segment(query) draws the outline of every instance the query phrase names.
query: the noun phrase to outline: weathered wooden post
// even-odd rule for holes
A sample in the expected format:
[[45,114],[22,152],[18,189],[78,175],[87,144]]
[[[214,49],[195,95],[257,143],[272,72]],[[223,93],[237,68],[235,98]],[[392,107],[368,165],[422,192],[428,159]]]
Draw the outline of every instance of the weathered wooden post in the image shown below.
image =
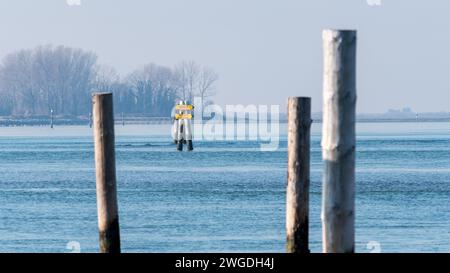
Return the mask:
[[92,113],[89,113],[89,127],[92,128]]
[[311,113],[311,98],[293,97],[288,99],[288,164],[287,187],[286,222],[287,246],[287,252],[292,253],[309,253],[309,196],[310,174],[310,141]]
[[113,97],[111,93],[93,93],[93,100],[94,135],[95,143],[95,155],[96,177],[97,206],[98,214],[99,240],[100,252],[105,253],[120,253],[120,241],[119,222],[117,198],[115,160],[115,146],[114,127],[113,104]]
[[50,125],[53,130],[54,127],[54,122],[53,109],[50,110],[51,118]]
[[323,252],[328,253],[353,253],[355,246],[355,121],[356,97],[356,52],[357,38],[356,31],[323,30],[324,62],[323,109],[322,155],[324,162],[324,168],[322,204]]

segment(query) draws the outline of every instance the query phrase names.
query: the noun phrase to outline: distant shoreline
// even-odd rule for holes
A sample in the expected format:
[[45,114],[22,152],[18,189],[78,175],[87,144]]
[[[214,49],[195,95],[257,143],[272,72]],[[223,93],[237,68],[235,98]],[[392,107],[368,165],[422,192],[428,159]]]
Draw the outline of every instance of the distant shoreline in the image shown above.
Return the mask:
[[[50,126],[51,122],[49,118],[41,117],[20,118],[8,117],[0,117],[0,127],[12,127],[35,126]],[[360,123],[412,123],[417,122],[417,123],[440,122],[450,122],[450,118],[421,118],[417,119],[413,118],[360,118],[355,122]],[[173,119],[166,117],[127,117],[123,119],[120,116],[115,119],[115,124],[120,124],[124,123],[130,125],[171,124]],[[89,126],[90,122],[88,117],[78,117],[74,118],[62,117],[60,118],[56,117],[53,122],[54,126],[82,126],[84,125]],[[313,123],[322,123],[322,119],[313,119]],[[283,124],[287,122],[286,118],[282,118],[278,121]]]
[[[34,126],[51,126],[51,119],[48,117],[32,117],[26,118],[4,117],[0,117],[0,127],[11,127]],[[171,118],[163,117],[125,117],[123,120],[121,116],[115,117],[115,124],[123,124],[121,123],[130,124],[169,124],[172,122]],[[55,117],[53,121],[54,126],[62,126],[60,125],[72,126],[77,125],[82,126],[84,125],[89,126],[90,122],[89,117]]]

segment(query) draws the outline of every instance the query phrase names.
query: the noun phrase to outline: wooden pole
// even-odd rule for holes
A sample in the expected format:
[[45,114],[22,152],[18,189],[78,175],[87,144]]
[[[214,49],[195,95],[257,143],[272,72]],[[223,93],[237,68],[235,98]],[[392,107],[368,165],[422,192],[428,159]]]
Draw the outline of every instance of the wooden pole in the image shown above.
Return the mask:
[[96,181],[97,201],[99,236],[100,253],[120,253],[120,241],[119,222],[116,183],[115,156],[114,118],[113,113],[113,97],[111,93],[97,93],[93,95],[93,108],[94,128],[95,150]]
[[288,253],[309,253],[309,197],[310,175],[310,141],[311,113],[311,99],[307,98],[294,97],[288,99],[288,166],[287,189],[286,224],[287,243],[286,245]]
[[51,125],[50,123],[52,130],[54,127],[54,122],[53,109],[50,110],[51,114]]
[[323,108],[322,154],[324,162],[324,168],[322,204],[323,253],[353,253],[355,245],[355,138],[356,82],[356,52],[357,38],[356,31],[325,30],[323,33],[324,61]]

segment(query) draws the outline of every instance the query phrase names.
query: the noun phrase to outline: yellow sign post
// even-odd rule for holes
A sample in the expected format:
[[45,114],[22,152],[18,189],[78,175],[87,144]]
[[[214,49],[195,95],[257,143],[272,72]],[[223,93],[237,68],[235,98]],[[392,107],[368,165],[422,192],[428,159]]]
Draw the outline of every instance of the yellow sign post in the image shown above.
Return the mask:
[[183,111],[192,111],[194,107],[192,106],[194,105],[176,105],[176,110]]
[[188,120],[192,119],[192,114],[176,114],[175,117],[176,120],[183,119],[188,119]]
[[182,152],[183,148],[183,144],[187,144],[187,151],[193,151],[192,134],[191,121],[193,117],[192,113],[194,106],[189,104],[185,101],[181,101],[178,105],[175,106],[174,125],[173,124],[174,137],[174,141],[177,145],[177,150]]

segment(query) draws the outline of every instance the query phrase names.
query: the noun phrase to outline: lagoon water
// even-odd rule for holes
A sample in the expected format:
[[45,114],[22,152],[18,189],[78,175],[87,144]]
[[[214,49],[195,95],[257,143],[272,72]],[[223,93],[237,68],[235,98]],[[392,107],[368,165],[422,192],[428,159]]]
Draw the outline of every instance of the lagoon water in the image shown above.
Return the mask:
[[[128,125],[116,127],[116,156],[121,234],[123,252],[284,252],[285,237],[286,133],[286,126],[279,127],[282,133],[279,150],[269,152],[260,151],[259,143],[247,141],[208,141],[195,143],[195,151],[179,153],[171,143],[169,125]],[[450,252],[450,123],[359,123],[357,149],[356,251],[369,253],[372,245],[383,252]],[[30,127],[0,128],[0,252],[70,252],[71,242],[78,242],[82,252],[98,252],[98,245],[92,132],[88,126],[50,128],[42,127]],[[312,129],[310,234],[312,252],[321,252],[321,236],[320,213],[322,168],[320,146],[320,124],[314,124]]]

